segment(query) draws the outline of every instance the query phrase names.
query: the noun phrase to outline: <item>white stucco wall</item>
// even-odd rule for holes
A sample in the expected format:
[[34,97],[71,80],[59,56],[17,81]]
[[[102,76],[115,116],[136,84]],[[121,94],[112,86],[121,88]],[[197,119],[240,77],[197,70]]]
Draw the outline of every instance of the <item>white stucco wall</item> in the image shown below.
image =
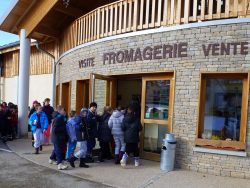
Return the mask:
[[12,103],[17,104],[17,98],[18,82],[18,78],[16,75],[15,77],[9,78],[4,78],[3,85],[3,96],[1,96],[1,99],[6,102],[14,102]]
[[[52,96],[52,74],[44,74],[42,75],[34,75],[30,76],[30,82],[29,101],[29,105],[32,106],[32,102],[35,100],[37,100],[42,103],[45,98],[51,98]],[[18,77],[14,77],[10,78],[5,78],[3,84],[3,96],[1,96],[1,98],[3,101],[10,102],[17,104],[17,97],[18,81]]]
[[32,106],[32,102],[35,100],[37,100],[42,104],[45,98],[50,98],[51,100],[52,94],[52,74],[45,74],[41,75],[34,75],[30,76],[30,82],[29,101],[29,105]]

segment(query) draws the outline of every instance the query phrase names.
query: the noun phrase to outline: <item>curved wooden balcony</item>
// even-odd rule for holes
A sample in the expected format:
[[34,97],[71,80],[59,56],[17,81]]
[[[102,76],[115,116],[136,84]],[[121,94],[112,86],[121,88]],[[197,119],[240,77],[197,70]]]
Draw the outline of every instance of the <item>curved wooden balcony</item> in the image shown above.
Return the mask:
[[181,24],[185,24],[193,22],[213,20],[242,17],[246,17],[250,15],[250,0],[121,0],[116,2],[100,7],[77,19],[64,31],[60,39],[60,54],[72,48],[87,42],[89,42],[97,39],[120,34],[164,26],[169,26]]

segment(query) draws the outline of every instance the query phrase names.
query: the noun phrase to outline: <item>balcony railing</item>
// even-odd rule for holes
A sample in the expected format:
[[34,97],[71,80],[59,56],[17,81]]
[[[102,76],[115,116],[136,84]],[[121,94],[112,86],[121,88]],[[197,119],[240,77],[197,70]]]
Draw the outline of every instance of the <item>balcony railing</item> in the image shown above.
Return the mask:
[[120,34],[164,26],[169,26],[194,22],[229,18],[246,17],[250,15],[249,4],[250,6],[250,0],[122,0],[98,8],[92,11],[76,20],[63,32],[60,45],[60,54],[72,48],[84,43],[92,41],[97,39]]

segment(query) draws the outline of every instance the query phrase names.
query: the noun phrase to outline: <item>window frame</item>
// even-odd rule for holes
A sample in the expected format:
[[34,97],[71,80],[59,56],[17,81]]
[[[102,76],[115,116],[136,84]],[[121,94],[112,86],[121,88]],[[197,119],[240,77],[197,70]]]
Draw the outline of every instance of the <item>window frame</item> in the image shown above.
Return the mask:
[[[200,74],[199,96],[198,113],[198,117],[197,121],[196,134],[195,145],[198,146],[212,148],[216,149],[237,150],[246,150],[246,135],[247,127],[248,111],[248,107],[249,85],[249,72],[233,72],[213,73],[203,72],[201,73]],[[241,109],[240,132],[240,136],[239,141],[214,140],[200,138],[203,131],[204,127],[205,103],[206,91],[206,79],[208,78],[217,78],[221,79],[225,78],[242,79],[243,83],[242,90],[242,104]]]

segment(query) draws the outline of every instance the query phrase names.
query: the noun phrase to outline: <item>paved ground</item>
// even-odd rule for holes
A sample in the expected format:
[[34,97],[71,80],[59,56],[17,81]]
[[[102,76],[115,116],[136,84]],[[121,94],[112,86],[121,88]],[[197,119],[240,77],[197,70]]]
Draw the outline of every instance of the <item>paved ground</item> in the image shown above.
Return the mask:
[[[78,177],[76,181],[71,184],[75,187],[74,183],[78,184],[79,178],[81,178],[95,182],[100,183],[93,186],[98,186],[109,185],[115,187],[127,187],[131,188],[136,187],[143,188],[147,187],[182,188],[195,188],[199,187],[204,188],[216,188],[214,187],[223,188],[250,188],[250,180],[216,176],[204,174],[199,173],[190,171],[182,170],[177,170],[170,172],[164,172],[160,171],[158,162],[154,162],[145,160],[142,160],[142,164],[139,168],[135,168],[131,163],[126,169],[122,169],[119,165],[114,165],[112,161],[108,161],[104,163],[95,163],[91,164],[89,169],[74,168],[76,169],[70,168],[62,173]],[[56,170],[56,165],[48,165],[48,160],[52,147],[50,146],[44,147],[42,154],[36,155],[30,154],[33,152],[33,148],[31,146],[30,140],[24,139],[20,139],[12,142],[8,142],[8,146],[20,156],[40,165]],[[43,172],[40,171],[40,167],[34,167],[33,172],[38,175]],[[50,175],[55,178],[62,175],[54,172],[56,176]],[[1,175],[2,171],[0,168],[0,175]],[[17,169],[20,173],[22,170]],[[0,163],[0,167],[1,168],[2,163]],[[48,181],[52,181],[49,178]]]
[[0,187],[5,188],[14,188],[12,187],[19,188],[29,187],[40,188],[52,188],[85,187],[108,187],[101,184],[90,182],[73,176],[67,175],[58,171],[37,165],[26,160],[18,156],[14,153],[9,152],[7,147],[4,144],[0,143]]

